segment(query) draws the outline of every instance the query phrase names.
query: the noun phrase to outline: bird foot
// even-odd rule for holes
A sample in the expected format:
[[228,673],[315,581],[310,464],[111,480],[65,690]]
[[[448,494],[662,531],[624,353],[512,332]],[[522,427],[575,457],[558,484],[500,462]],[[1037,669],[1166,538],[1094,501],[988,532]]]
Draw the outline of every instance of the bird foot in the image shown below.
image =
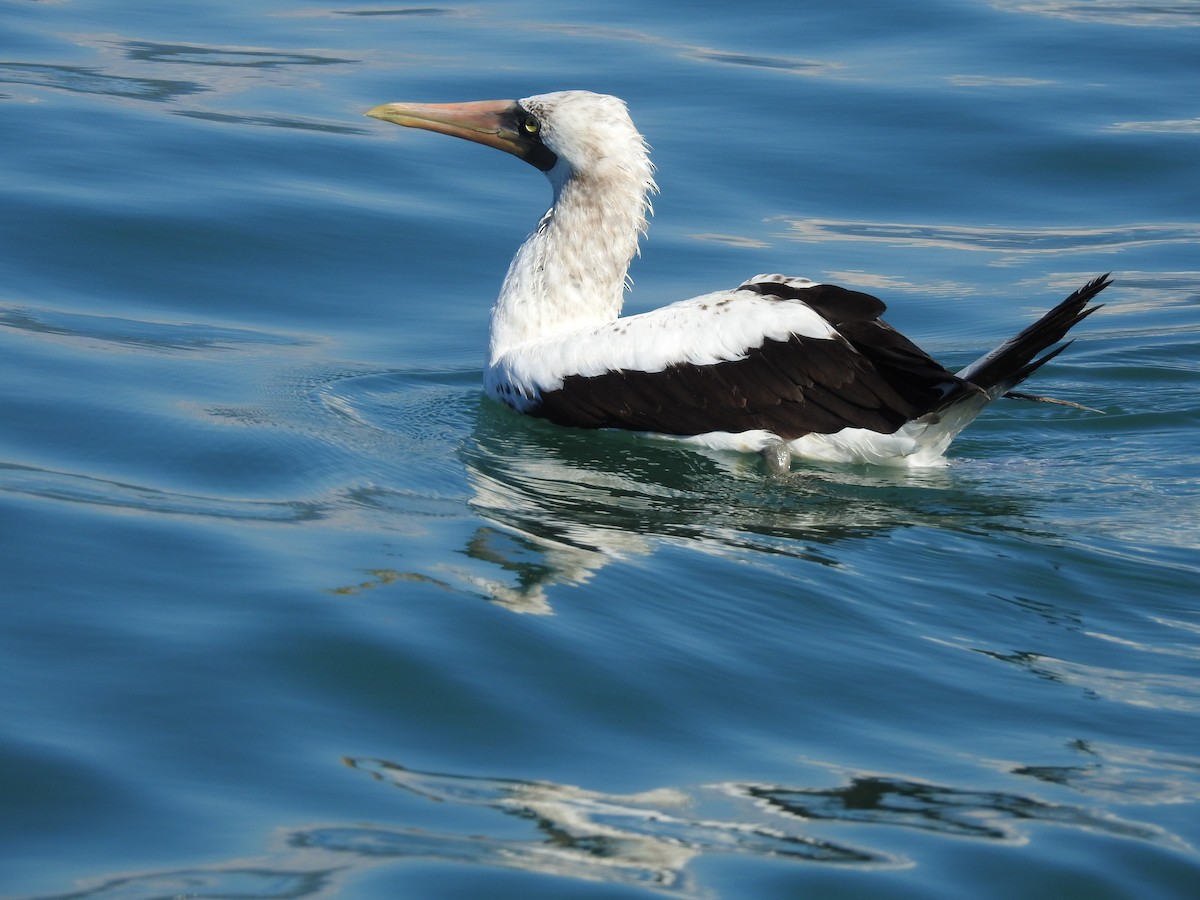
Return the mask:
[[791,465],[791,453],[786,443],[780,440],[771,442],[759,451],[769,474],[776,475],[781,475],[790,471]]

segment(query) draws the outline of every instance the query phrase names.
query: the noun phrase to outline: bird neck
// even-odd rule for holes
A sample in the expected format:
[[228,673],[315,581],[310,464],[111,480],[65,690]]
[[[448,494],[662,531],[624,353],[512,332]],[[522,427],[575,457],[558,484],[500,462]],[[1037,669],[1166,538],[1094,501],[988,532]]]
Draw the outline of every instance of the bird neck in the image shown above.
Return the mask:
[[614,321],[620,315],[629,265],[638,251],[638,237],[645,231],[650,207],[648,196],[654,187],[648,160],[643,171],[627,168],[589,176],[571,173],[559,181],[549,172],[555,191],[554,203],[512,261],[492,313],[490,360],[492,365],[515,346]]

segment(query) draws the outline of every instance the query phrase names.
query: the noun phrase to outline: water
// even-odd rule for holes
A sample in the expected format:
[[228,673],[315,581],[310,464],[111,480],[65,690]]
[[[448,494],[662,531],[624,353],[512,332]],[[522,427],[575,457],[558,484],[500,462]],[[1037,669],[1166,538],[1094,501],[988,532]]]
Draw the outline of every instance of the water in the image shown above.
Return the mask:
[[[0,892],[11,897],[923,897],[1186,897],[1200,878],[1200,633],[1197,460],[1200,244],[1200,3],[1048,0],[693,4],[483,2],[432,7],[217,0],[201,6],[78,0],[0,6],[0,575]],[[635,312],[776,269],[876,291],[890,303],[889,319],[949,365],[965,364],[1092,275],[1113,269],[1118,280],[1072,346],[1030,386],[1104,411],[998,404],[953,446],[951,467],[921,474],[811,465],[774,480],[758,464],[626,435],[578,433],[512,417],[479,397],[487,311],[509,257],[549,199],[540,175],[503,154],[362,118],[377,102],[515,97],[569,86],[624,95],[654,148],[662,191],[628,307]]]

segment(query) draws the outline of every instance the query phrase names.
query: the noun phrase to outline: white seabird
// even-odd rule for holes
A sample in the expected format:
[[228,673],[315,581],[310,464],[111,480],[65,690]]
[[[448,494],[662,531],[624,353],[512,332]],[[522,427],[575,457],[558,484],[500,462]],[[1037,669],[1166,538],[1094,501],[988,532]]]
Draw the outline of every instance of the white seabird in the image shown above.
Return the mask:
[[1111,282],[1098,276],[1010,340],[954,374],[880,319],[884,302],[864,293],[779,274],[758,275],[738,286],[628,317],[620,317],[629,266],[647,227],[650,194],[656,190],[647,145],[618,97],[568,90],[510,101],[439,104],[387,103],[366,114],[390,122],[462,138],[509,152],[544,171],[553,189],[553,205],[515,255],[493,309],[485,387],[490,397],[519,411],[566,426],[625,429],[683,437],[713,448],[761,452],[773,468],[786,468],[792,455],[819,460],[914,466],[939,465],[950,441],[996,397],[1047,399],[1009,391],[1067,346],[1050,347],[1097,307],[1087,303]]

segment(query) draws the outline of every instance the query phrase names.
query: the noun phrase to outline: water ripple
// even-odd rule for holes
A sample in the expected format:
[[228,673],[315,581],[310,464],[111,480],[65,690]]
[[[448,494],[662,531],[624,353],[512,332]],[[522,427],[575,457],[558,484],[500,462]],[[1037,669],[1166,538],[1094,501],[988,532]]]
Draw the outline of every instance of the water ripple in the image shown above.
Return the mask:
[[[460,819],[459,830],[434,830],[415,826],[326,823],[279,831],[274,852],[263,859],[111,877],[54,898],[58,900],[161,897],[170,894],[198,896],[306,897],[334,889],[353,874],[374,867],[417,859],[538,873],[571,880],[640,888],[676,897],[701,898],[709,893],[689,868],[697,858],[730,854],[785,862],[875,869],[912,865],[907,858],[846,840],[846,827],[861,826],[863,837],[886,841],[886,829],[912,829],[939,837],[1013,843],[1026,841],[1033,826],[1063,827],[1153,844],[1179,852],[1193,852],[1188,844],[1166,830],[1077,804],[1048,802],[1025,793],[970,789],[888,775],[847,773],[841,786],[819,788],[766,783],[725,782],[684,789],[665,787],[629,794],[611,794],[555,782],[422,771],[377,758],[345,758],[344,764],[402,792],[415,803],[432,802],[444,807],[443,823]],[[1110,781],[1121,776],[1116,767],[1095,763],[1082,767],[1015,767],[1011,774],[1095,794],[1101,769]],[[1138,750],[1076,743],[1071,750],[1139,764]],[[836,841],[816,834],[824,823],[836,823],[840,837]],[[1198,760],[1171,760],[1194,775]],[[514,833],[513,818],[524,824],[525,835]],[[1162,759],[1141,760],[1158,767]]]
[[168,323],[129,319],[115,316],[100,316],[44,309],[0,305],[0,326],[40,335],[53,335],[116,344],[143,350],[164,351],[229,349],[247,345],[304,346],[310,343],[308,339],[248,329],[200,325],[192,323]]
[[804,218],[783,216],[767,220],[783,222],[787,230],[776,236],[806,243],[819,243],[827,241],[855,241],[916,247],[1017,254],[1054,254],[1122,250],[1163,245],[1193,245],[1200,240],[1200,223],[1127,224],[1108,227],[1091,227],[1004,228]]
[[169,491],[90,475],[58,471],[13,463],[0,462],[0,491],[38,498],[101,506],[139,512],[196,516],[246,521],[289,522],[308,521],[325,516],[322,503],[296,500],[273,501],[208,497]]
[[1116,669],[1085,664],[1026,651],[1006,653],[978,648],[970,648],[999,661],[1012,663],[1042,679],[1079,688],[1085,696],[1150,709],[1189,712],[1200,711],[1200,679],[1184,675]]
[[110,75],[89,67],[15,62],[0,62],[0,84],[21,84],[45,87],[77,93],[102,95],[158,102],[169,102],[179,97],[205,92],[207,88],[193,81],[174,80]]
[[264,127],[293,129],[303,131],[311,131],[332,134],[366,134],[367,130],[362,128],[326,122],[268,115],[220,113],[195,110],[178,110],[176,114],[185,117],[218,123]]
[[130,40],[119,42],[129,59],[146,62],[224,67],[255,68],[274,68],[288,66],[322,66],[355,63],[355,60],[315,54],[201,45],[167,44]]
[[333,10],[331,14],[359,17],[396,17],[419,16],[444,16],[455,15],[456,11],[445,8],[433,7],[398,7],[396,8],[375,8],[348,10]]
[[1193,2],[1159,3],[1148,4],[1134,0],[992,0],[992,6],[1005,11],[1039,15],[1079,22],[1141,27],[1200,27],[1200,5]]
[[1200,758],[1150,749],[1100,742],[1079,740],[1071,742],[1070,749],[1085,757],[1085,761],[1078,765],[1058,766],[1021,765],[1010,768],[1013,774],[1028,776],[1051,784],[1062,785],[1103,802],[1150,805],[1191,803],[1200,800]]
[[875,775],[859,775],[840,787],[825,789],[803,789],[758,785],[738,787],[769,809],[805,821],[833,821],[910,828],[956,837],[969,837],[1011,842],[1024,839],[1017,823],[1054,824],[1186,848],[1184,844],[1160,828],[1129,821],[1078,806],[1048,803],[1022,794],[954,788],[950,786]]
[[795,74],[815,76],[828,76],[842,70],[843,64],[809,58],[743,53],[678,41],[647,32],[633,29],[581,24],[532,23],[527,26],[532,30],[553,32],[574,37],[579,36],[607,40],[655,45],[672,50],[680,57],[700,62],[783,71]]
[[1200,117],[1186,119],[1117,122],[1107,127],[1107,131],[1122,132],[1170,134],[1200,134]]
[[[898,864],[890,855],[816,837],[773,823],[743,821],[735,816],[713,817],[694,815],[697,806],[709,806],[729,796],[756,798],[741,786],[719,785],[688,791],[671,788],[659,788],[633,794],[608,794],[570,785],[540,781],[460,775],[414,770],[383,759],[345,759],[346,764],[390,785],[430,801],[468,807],[481,807],[534,823],[538,836],[528,841],[483,839],[479,844],[489,858],[475,861],[508,865],[525,857],[517,867],[592,878],[655,885],[666,888],[686,886],[682,868],[697,856],[709,853],[735,853],[819,863],[868,865]],[[487,846],[501,842],[509,853],[500,856]],[[542,858],[545,849],[553,849],[552,859]]]

